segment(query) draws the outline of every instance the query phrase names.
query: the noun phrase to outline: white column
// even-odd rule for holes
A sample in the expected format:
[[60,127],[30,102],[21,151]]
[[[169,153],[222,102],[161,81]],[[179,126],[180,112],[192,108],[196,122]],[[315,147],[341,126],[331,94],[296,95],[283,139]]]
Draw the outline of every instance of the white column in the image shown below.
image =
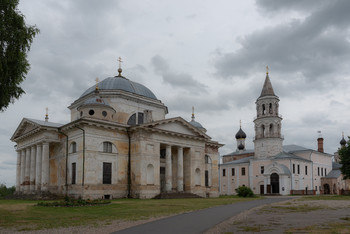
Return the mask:
[[20,176],[21,174],[20,181],[20,191],[23,192],[25,187],[24,188],[25,174],[25,169],[26,157],[25,153],[26,155],[26,150],[24,149],[25,150],[21,150],[21,172]]
[[45,142],[42,145],[42,172],[41,177],[42,175],[41,182],[42,182],[41,187],[41,191],[48,191],[49,179],[49,143]]
[[25,186],[25,191],[27,194],[30,190],[30,168],[31,150],[30,148],[26,148],[26,157],[25,162],[26,160],[25,174],[25,178],[24,182]]
[[17,153],[17,157],[16,172],[16,192],[19,192],[20,190],[20,186],[21,170],[21,151],[18,150]]
[[183,149],[182,147],[178,147],[178,152],[177,169],[177,191],[182,192],[183,190]]
[[35,171],[36,167],[35,161],[36,163],[36,148],[37,147],[33,146],[31,148],[31,156],[30,173],[30,191],[33,192],[34,192],[35,188],[35,173],[36,175]]
[[210,188],[212,185],[212,164],[209,164],[208,169],[208,184]]
[[36,191],[40,191],[41,187],[41,182],[42,164],[42,148],[40,144],[36,145],[36,170],[35,185],[35,189]]
[[171,147],[172,146],[168,145],[166,147],[166,170],[165,168],[166,176],[166,184],[165,188],[166,192],[171,192],[172,190],[172,162]]

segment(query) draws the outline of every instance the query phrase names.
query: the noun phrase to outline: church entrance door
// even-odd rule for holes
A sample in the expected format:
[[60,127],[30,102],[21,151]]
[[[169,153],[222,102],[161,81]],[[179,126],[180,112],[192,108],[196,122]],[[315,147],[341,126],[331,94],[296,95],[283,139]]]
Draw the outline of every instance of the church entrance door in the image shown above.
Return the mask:
[[260,187],[260,195],[263,195],[264,193],[264,184],[261,184]]
[[160,167],[160,184],[161,192],[165,192],[166,183],[165,176],[165,169],[167,168],[163,167]]
[[272,193],[279,193],[279,175],[276,173],[272,173],[274,174],[271,174],[270,178],[272,190]]
[[330,194],[330,188],[329,184],[324,184],[324,194]]

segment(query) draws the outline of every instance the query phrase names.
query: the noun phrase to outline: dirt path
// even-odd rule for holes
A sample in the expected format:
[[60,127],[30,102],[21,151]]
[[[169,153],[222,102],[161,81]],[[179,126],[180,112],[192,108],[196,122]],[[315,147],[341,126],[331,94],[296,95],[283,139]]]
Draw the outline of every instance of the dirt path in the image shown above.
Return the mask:
[[350,200],[302,200],[296,199],[291,201],[276,203],[255,208],[244,212],[214,227],[205,233],[292,233],[350,233]]

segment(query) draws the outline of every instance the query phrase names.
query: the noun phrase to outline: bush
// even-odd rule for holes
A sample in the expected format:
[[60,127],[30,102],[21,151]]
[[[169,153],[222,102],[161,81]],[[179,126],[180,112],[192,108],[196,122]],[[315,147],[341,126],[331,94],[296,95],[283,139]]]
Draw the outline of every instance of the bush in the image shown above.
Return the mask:
[[67,196],[68,197],[65,197],[63,201],[45,202],[39,202],[38,201],[37,206],[52,207],[74,207],[85,206],[89,206],[104,205],[109,204],[112,202],[109,200],[91,200],[89,199],[85,200],[80,198],[78,199],[71,198]]
[[0,184],[0,198],[4,198],[10,195],[13,195],[15,191],[15,186],[9,187],[7,189],[6,185],[2,184]]
[[253,192],[249,187],[244,186],[240,186],[236,189],[234,190],[236,191],[238,196],[243,197],[254,197],[254,193]]

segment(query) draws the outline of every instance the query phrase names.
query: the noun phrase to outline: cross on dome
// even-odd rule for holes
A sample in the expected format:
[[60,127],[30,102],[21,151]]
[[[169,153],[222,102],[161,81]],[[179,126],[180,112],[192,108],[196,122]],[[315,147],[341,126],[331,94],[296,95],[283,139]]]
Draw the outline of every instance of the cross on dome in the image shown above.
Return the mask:
[[96,88],[94,89],[99,90],[98,84],[99,80],[97,76],[95,80],[96,82]]
[[120,56],[117,61],[119,62],[119,65],[118,74],[119,72],[118,76],[121,76],[122,71],[121,64],[123,62]]

